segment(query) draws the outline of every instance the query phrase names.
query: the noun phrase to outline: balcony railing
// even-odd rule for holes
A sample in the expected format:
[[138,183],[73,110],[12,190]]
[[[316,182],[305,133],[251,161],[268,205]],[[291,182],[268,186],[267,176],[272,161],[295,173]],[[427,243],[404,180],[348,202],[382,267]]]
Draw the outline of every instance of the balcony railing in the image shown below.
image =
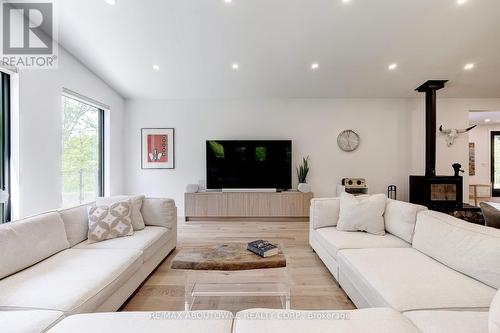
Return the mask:
[[63,171],[62,174],[63,182],[62,201],[63,207],[68,207],[94,201],[99,195],[99,170],[95,169],[88,170],[84,169],[81,169],[77,171]]

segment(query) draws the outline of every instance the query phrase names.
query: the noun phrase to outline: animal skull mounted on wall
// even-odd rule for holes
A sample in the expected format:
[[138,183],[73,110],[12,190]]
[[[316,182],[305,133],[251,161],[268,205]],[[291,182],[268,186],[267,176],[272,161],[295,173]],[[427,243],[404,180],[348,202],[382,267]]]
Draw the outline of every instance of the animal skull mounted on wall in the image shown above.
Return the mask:
[[446,136],[446,142],[448,147],[452,146],[455,140],[459,135],[467,132],[471,130],[477,126],[478,125],[475,125],[465,129],[443,129],[442,124],[439,128],[439,131]]

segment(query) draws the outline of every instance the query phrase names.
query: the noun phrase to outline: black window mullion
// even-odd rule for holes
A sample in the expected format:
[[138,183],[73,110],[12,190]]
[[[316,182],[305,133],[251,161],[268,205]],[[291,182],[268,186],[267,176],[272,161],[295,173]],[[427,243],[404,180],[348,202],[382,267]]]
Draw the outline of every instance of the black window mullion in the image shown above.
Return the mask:
[[500,131],[492,131],[491,134],[491,142],[490,146],[491,152],[491,176],[492,192],[492,196],[495,197],[499,197],[500,195],[500,189],[496,189],[495,186],[495,177],[496,165],[495,161],[499,157],[495,155],[495,138],[500,136]]
[[9,194],[9,198],[7,202],[1,205],[0,214],[0,223],[10,222],[11,218],[10,179],[10,139],[11,135],[10,124],[10,75],[1,72],[0,112],[1,124],[1,136],[0,159],[0,189],[5,191]]
[[105,128],[104,124],[105,120],[104,114],[104,110],[100,109],[99,110],[98,124],[99,132],[99,186],[100,196],[105,196],[105,188],[104,184],[105,178],[105,170],[104,166],[105,156],[105,148],[104,144],[105,132]]

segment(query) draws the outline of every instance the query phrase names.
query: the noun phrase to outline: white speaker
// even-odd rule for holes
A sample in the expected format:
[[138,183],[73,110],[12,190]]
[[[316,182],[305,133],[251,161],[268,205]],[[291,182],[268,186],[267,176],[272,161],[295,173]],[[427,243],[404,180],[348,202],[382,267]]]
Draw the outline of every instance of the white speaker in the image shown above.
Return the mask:
[[197,184],[188,184],[186,187],[186,192],[189,193],[197,193],[199,189],[199,185]]
[[298,190],[303,193],[307,193],[311,192],[311,186],[309,184],[305,183],[299,183],[298,186]]

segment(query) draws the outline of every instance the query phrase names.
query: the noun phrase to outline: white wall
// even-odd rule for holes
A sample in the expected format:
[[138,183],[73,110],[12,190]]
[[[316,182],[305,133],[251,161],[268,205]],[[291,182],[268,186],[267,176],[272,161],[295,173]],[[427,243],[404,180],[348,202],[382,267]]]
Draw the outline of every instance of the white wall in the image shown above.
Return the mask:
[[[372,192],[386,193],[388,184],[396,184],[404,200],[406,197],[410,156],[410,139],[407,133],[412,124],[406,100],[393,99],[381,100],[374,99],[338,100],[323,99],[313,100],[296,100],[156,101],[126,101],[125,142],[125,166],[126,192],[131,193],[144,193],[151,196],[172,196],[183,209],[183,196],[186,184],[205,180],[205,140],[211,139],[293,139],[293,164],[297,165],[303,156],[310,156],[311,171],[308,179],[317,197],[336,195],[336,186],[343,177],[365,177]],[[175,170],[140,170],[141,143],[140,133],[141,127],[175,127]],[[360,148],[354,153],[343,153],[337,146],[337,136],[343,129],[352,129],[359,133],[361,140]],[[294,173],[294,186],[297,179]]]
[[[437,100],[437,126],[443,125],[444,128],[465,128],[469,126],[469,112],[472,110],[500,110],[500,99],[471,99],[446,98]],[[437,132],[437,160],[436,171],[438,175],[453,175],[453,170],[451,166],[454,163],[460,163],[464,171],[464,202],[468,202],[469,188],[469,177],[468,152],[469,134],[460,135],[451,147],[447,147],[444,135]],[[416,99],[411,103],[412,113],[412,122],[417,129],[412,131],[412,164],[411,172],[414,174],[422,174],[425,170],[425,105],[422,93],[422,99]]]
[[122,151],[122,125],[124,103],[123,98],[74,58],[61,48],[59,54],[59,68],[55,70],[22,70],[19,74],[19,153],[18,170],[13,170],[19,182],[19,216],[25,216],[60,207],[61,203],[61,191],[62,181],[61,177],[62,125],[61,95],[63,87],[79,93],[110,106],[109,168],[110,176],[108,180],[111,194],[123,192]]
[[[18,160],[14,170],[20,195],[18,214],[24,216],[59,207],[61,202],[61,94],[64,87],[111,106],[108,148],[108,194],[129,193],[144,193],[148,195],[174,197],[182,210],[185,184],[205,181],[205,139],[292,139],[294,143],[293,165],[298,164],[303,156],[310,155],[311,169],[309,181],[318,197],[335,195],[335,188],[342,177],[365,177],[372,193],[385,192],[389,184],[397,184],[401,200],[408,199],[408,175],[423,174],[425,150],[424,97],[412,99],[345,99],[219,100],[123,101],[121,96],[65,51],[60,49],[58,70],[26,70],[19,73],[19,114],[15,115],[19,120]],[[174,127],[176,131],[176,170],[140,170],[140,127]],[[438,125],[460,128],[467,127],[469,110],[500,110],[500,99],[438,99]],[[465,170],[464,196],[468,197],[468,135],[461,135],[452,147],[447,147],[443,136],[437,135],[437,173],[444,175],[452,173],[451,164],[457,162],[462,164]],[[360,134],[362,142],[359,150],[353,153],[344,153],[337,148],[336,137],[340,131],[348,128],[356,130]]]
[[[293,139],[293,165],[298,164],[302,156],[310,155],[311,161],[310,183],[316,196],[321,197],[336,195],[336,186],[343,177],[365,177],[372,193],[380,192],[385,193],[389,184],[397,184],[400,199],[408,200],[408,176],[425,174],[425,104],[423,94],[421,98],[403,99],[373,99],[257,100],[141,101],[126,101],[125,134],[125,189],[127,193],[144,193],[148,195],[174,197],[182,210],[185,185],[205,180],[205,139]],[[174,127],[176,131],[176,170],[140,170],[140,127]],[[469,125],[468,114],[470,110],[500,110],[500,99],[438,99],[437,124],[452,128],[463,128]],[[451,164],[459,162],[464,168],[464,198],[468,198],[468,135],[461,135],[452,147],[447,147],[444,135],[437,134],[437,175],[453,175]],[[360,134],[362,143],[358,151],[351,153],[344,153],[337,148],[336,139],[339,132],[348,128],[354,129]]]

